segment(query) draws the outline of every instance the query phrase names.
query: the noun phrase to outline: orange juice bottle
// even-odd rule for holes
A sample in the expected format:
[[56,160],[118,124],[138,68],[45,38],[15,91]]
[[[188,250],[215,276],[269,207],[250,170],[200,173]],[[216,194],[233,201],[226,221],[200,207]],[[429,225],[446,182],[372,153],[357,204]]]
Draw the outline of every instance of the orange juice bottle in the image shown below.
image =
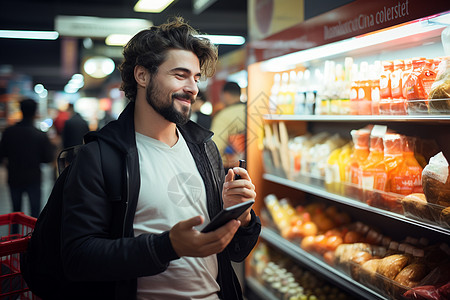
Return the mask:
[[406,195],[413,193],[423,193],[422,184],[422,168],[419,163],[416,159],[414,154],[415,142],[415,138],[411,137],[404,137],[403,150],[403,154],[404,162],[396,177],[393,178],[391,185],[393,192],[401,194]]
[[405,59],[404,62],[405,66],[403,71],[402,72],[401,76],[402,88],[402,97],[406,99],[407,97],[406,81],[413,69],[412,64],[412,59]]
[[367,62],[361,62],[360,67],[360,80],[361,78],[360,84],[358,88],[358,115],[371,115],[371,82],[369,76],[369,66]]
[[426,100],[426,94],[423,86],[421,83],[421,76],[423,69],[424,71],[426,61],[422,58],[415,58],[412,62],[413,68],[406,81],[405,86],[406,90],[407,106],[408,114],[428,114],[428,106]]
[[370,128],[364,128],[357,130],[352,130],[351,133],[354,146],[353,151],[348,159],[348,163],[345,167],[345,179],[344,192],[347,196],[352,197],[356,199],[362,199],[362,184],[360,181],[361,178],[360,173],[360,165],[365,161],[369,154],[369,146]]
[[402,72],[403,72],[405,68],[405,64],[403,60],[394,60],[393,65],[393,70],[391,74],[390,73],[391,94],[393,98],[401,98],[403,97],[402,92]]
[[361,181],[363,189],[369,191],[374,190],[385,191],[387,179],[386,166],[385,167],[384,156],[383,137],[385,134],[387,129],[386,126],[375,125],[371,132],[370,139],[370,152],[365,162],[361,165],[360,170]]
[[383,99],[392,97],[391,90],[391,76],[390,76],[393,71],[394,65],[392,61],[383,61],[382,66],[383,64],[383,70],[380,76],[380,97]]
[[382,70],[382,68],[381,61],[375,61],[373,65],[369,68],[370,72],[369,73],[370,78],[371,94],[371,109],[372,115],[379,115],[380,113],[380,99],[381,101],[380,92],[380,77]]
[[358,130],[352,130],[351,133],[354,146],[354,150],[350,157],[349,163],[346,169],[346,175],[345,177],[347,182],[354,184],[361,187],[359,172],[359,168],[362,163],[366,160],[369,154],[369,147],[370,129],[364,128]]
[[384,158],[386,169],[387,174],[387,178],[386,191],[389,192],[404,194],[399,191],[398,179],[400,178],[400,171],[402,170],[404,162],[403,151],[403,137],[399,134],[389,134],[389,133],[384,136],[383,140],[384,152]]
[[352,70],[352,81],[351,81],[349,97],[350,101],[350,114],[355,115],[359,114],[358,113],[358,90],[361,84],[360,75],[357,64],[354,64]]

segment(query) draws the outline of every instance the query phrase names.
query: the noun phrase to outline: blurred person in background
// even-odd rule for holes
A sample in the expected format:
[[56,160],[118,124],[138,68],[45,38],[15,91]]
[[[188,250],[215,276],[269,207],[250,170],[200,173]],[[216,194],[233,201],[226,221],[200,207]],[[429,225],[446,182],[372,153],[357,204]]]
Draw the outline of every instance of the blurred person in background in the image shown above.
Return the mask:
[[22,112],[22,120],[12,126],[5,129],[0,144],[0,162],[7,158],[8,181],[13,207],[13,211],[22,211],[22,197],[25,192],[28,196],[32,216],[37,218],[40,212],[41,206],[41,173],[40,164],[53,161],[55,153],[55,148],[48,137],[46,133],[41,131],[34,126],[34,121],[37,109],[37,103],[32,99],[25,99],[20,102],[20,108]]
[[214,133],[213,140],[216,144],[222,157],[223,162],[225,169],[235,166],[239,159],[245,159],[245,142],[246,120],[246,104],[240,101],[241,89],[239,85],[235,82],[226,82],[222,88],[221,101],[225,107],[215,114],[212,121],[211,129]]
[[211,126],[212,119],[211,115],[203,114],[205,113],[201,112],[201,108],[207,101],[205,94],[201,91],[199,91],[197,95],[196,101],[191,105],[191,115],[190,119],[200,125],[204,128],[209,130]]
[[83,144],[83,139],[84,135],[90,131],[88,124],[79,113],[75,111],[74,104],[70,103],[68,109],[68,113],[69,111],[71,117],[65,122],[62,132],[62,136],[63,148],[67,148],[73,146]]

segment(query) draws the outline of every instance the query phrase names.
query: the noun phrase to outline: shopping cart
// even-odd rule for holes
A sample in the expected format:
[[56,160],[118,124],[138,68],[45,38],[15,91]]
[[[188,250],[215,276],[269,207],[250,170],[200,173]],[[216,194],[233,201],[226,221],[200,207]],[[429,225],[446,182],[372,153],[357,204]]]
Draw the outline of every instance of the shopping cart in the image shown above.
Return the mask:
[[20,253],[25,251],[31,236],[30,234],[34,228],[37,219],[28,216],[20,212],[10,213],[11,214],[0,215],[0,261],[1,265],[0,286],[0,299],[5,300],[15,299],[38,300],[39,298],[30,291],[22,277],[20,269]]

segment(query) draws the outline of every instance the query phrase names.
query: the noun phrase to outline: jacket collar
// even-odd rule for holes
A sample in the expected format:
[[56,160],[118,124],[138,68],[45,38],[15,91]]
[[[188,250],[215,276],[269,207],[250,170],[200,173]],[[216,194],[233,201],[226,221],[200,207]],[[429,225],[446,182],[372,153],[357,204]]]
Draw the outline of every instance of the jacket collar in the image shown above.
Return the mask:
[[[135,103],[130,101],[120,115],[118,119],[109,123],[98,132],[91,132],[85,136],[85,141],[87,142],[93,139],[101,138],[123,152],[129,152],[129,148],[134,148],[136,144],[135,137],[134,115]],[[189,121],[184,125],[177,126],[186,141],[197,144],[204,143],[213,137],[213,132],[209,131],[192,121]]]

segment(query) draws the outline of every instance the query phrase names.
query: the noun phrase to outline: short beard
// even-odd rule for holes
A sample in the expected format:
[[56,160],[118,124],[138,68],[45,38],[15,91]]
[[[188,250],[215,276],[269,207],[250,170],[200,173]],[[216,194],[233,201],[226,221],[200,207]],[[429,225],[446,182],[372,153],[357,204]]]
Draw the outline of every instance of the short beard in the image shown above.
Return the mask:
[[146,98],[147,102],[153,109],[167,120],[178,125],[183,125],[187,123],[190,119],[191,113],[191,109],[184,106],[182,106],[182,112],[175,109],[174,104],[175,98],[178,97],[186,98],[191,100],[191,106],[195,101],[194,96],[187,94],[173,94],[170,102],[166,103],[161,98],[161,92],[151,80],[147,87]]

